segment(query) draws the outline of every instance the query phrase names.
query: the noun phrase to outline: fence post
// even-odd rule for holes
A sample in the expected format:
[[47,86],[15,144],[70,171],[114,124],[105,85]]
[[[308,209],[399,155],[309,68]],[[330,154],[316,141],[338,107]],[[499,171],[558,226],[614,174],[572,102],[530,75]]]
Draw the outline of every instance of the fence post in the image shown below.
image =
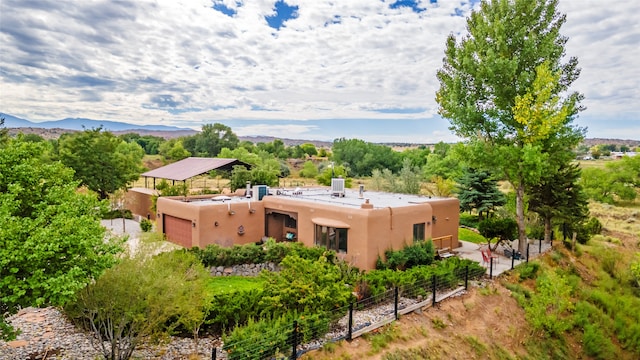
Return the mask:
[[292,353],[290,359],[293,360],[297,359],[297,349],[298,335],[298,331],[297,326],[298,328],[298,323],[295,319],[293,322],[293,328],[292,335],[293,339],[292,344]]
[[465,268],[465,290],[468,290],[468,282],[469,270],[469,266],[468,264]]
[[395,319],[397,320],[399,319],[398,312],[399,293],[399,288],[400,287],[396,286],[394,292],[394,311]]
[[432,306],[435,306],[436,304],[436,277],[435,273],[432,277]]
[[514,265],[516,250],[514,249],[511,254],[511,270],[513,270],[514,266]]
[[212,360],[216,360],[217,354],[217,348],[215,347],[213,347],[212,352],[211,358]]
[[529,250],[530,245],[528,242],[527,244],[526,257],[526,261],[528,264],[529,260],[530,248]]
[[541,254],[541,249],[542,239],[539,239],[539,254]]
[[492,279],[493,265],[493,257],[490,257],[490,279]]
[[353,303],[352,301],[349,305],[349,309],[348,326],[348,331],[347,340],[351,341],[352,340],[352,336],[353,318]]

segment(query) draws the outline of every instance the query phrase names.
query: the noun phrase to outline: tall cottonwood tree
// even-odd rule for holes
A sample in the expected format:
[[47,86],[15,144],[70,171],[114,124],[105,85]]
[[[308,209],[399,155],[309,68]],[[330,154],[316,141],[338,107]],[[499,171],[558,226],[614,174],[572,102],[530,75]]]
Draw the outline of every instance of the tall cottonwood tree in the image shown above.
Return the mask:
[[580,109],[581,94],[569,91],[570,86],[580,74],[575,56],[564,62],[566,38],[559,33],[566,17],[557,11],[557,0],[491,0],[481,2],[479,10],[473,12],[468,20],[468,34],[458,42],[453,34],[447,40],[443,67],[437,74],[441,86],[435,97],[440,106],[439,113],[450,121],[452,131],[469,141],[475,151],[470,154],[474,163],[501,173],[515,189],[519,244],[521,253],[525,251],[525,190],[528,184],[535,184],[543,175],[558,171],[560,165],[553,160],[559,150],[570,151],[571,139],[580,139],[583,131],[571,124]]

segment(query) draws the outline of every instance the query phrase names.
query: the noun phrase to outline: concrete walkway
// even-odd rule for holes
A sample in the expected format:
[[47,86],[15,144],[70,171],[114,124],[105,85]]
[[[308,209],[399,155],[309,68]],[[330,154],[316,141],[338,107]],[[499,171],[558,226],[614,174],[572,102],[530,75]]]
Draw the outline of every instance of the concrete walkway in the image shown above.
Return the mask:
[[[504,251],[505,247],[501,245],[491,254],[497,255],[497,257],[493,263],[493,267],[491,270],[488,264],[483,263],[481,248],[486,247],[486,244],[477,244],[460,240],[461,247],[455,249],[461,258],[469,259],[477,262],[484,266],[487,270],[485,274],[494,276],[494,277],[512,269],[512,259],[504,256]],[[529,260],[531,260],[552,249],[551,246],[548,242],[542,241],[542,244],[537,240],[529,240]],[[514,267],[526,261],[526,254],[523,254],[522,260],[514,260],[513,265]],[[517,240],[514,245],[517,247]],[[539,250],[541,245],[541,253]]]

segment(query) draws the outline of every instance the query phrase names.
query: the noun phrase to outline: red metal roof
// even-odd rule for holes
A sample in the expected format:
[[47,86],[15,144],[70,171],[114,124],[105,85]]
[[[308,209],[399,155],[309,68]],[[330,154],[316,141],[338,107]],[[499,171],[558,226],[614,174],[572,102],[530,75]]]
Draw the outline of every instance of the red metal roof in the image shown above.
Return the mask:
[[231,171],[234,165],[241,165],[249,168],[249,165],[236,159],[216,158],[208,158],[190,157],[174,163],[143,173],[141,176],[173,180],[183,181],[192,177],[203,174],[216,169]]

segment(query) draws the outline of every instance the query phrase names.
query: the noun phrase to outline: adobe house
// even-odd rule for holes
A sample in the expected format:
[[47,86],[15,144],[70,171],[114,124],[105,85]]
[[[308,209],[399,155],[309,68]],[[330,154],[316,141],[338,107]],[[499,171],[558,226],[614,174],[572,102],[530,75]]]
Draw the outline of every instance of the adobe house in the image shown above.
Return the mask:
[[262,185],[247,189],[242,195],[230,196],[222,195],[183,197],[160,197],[157,202],[157,229],[170,241],[186,247],[196,246],[203,248],[211,244],[229,246],[260,242],[269,237],[282,241],[298,241],[307,246],[320,245],[337,251],[343,259],[362,269],[373,269],[378,255],[382,256],[387,249],[398,249],[417,240],[432,239],[437,248],[458,248],[459,201],[455,198],[433,198],[424,196],[364,191],[362,184],[359,190],[344,189],[344,179],[333,179],[331,188],[271,189]]

